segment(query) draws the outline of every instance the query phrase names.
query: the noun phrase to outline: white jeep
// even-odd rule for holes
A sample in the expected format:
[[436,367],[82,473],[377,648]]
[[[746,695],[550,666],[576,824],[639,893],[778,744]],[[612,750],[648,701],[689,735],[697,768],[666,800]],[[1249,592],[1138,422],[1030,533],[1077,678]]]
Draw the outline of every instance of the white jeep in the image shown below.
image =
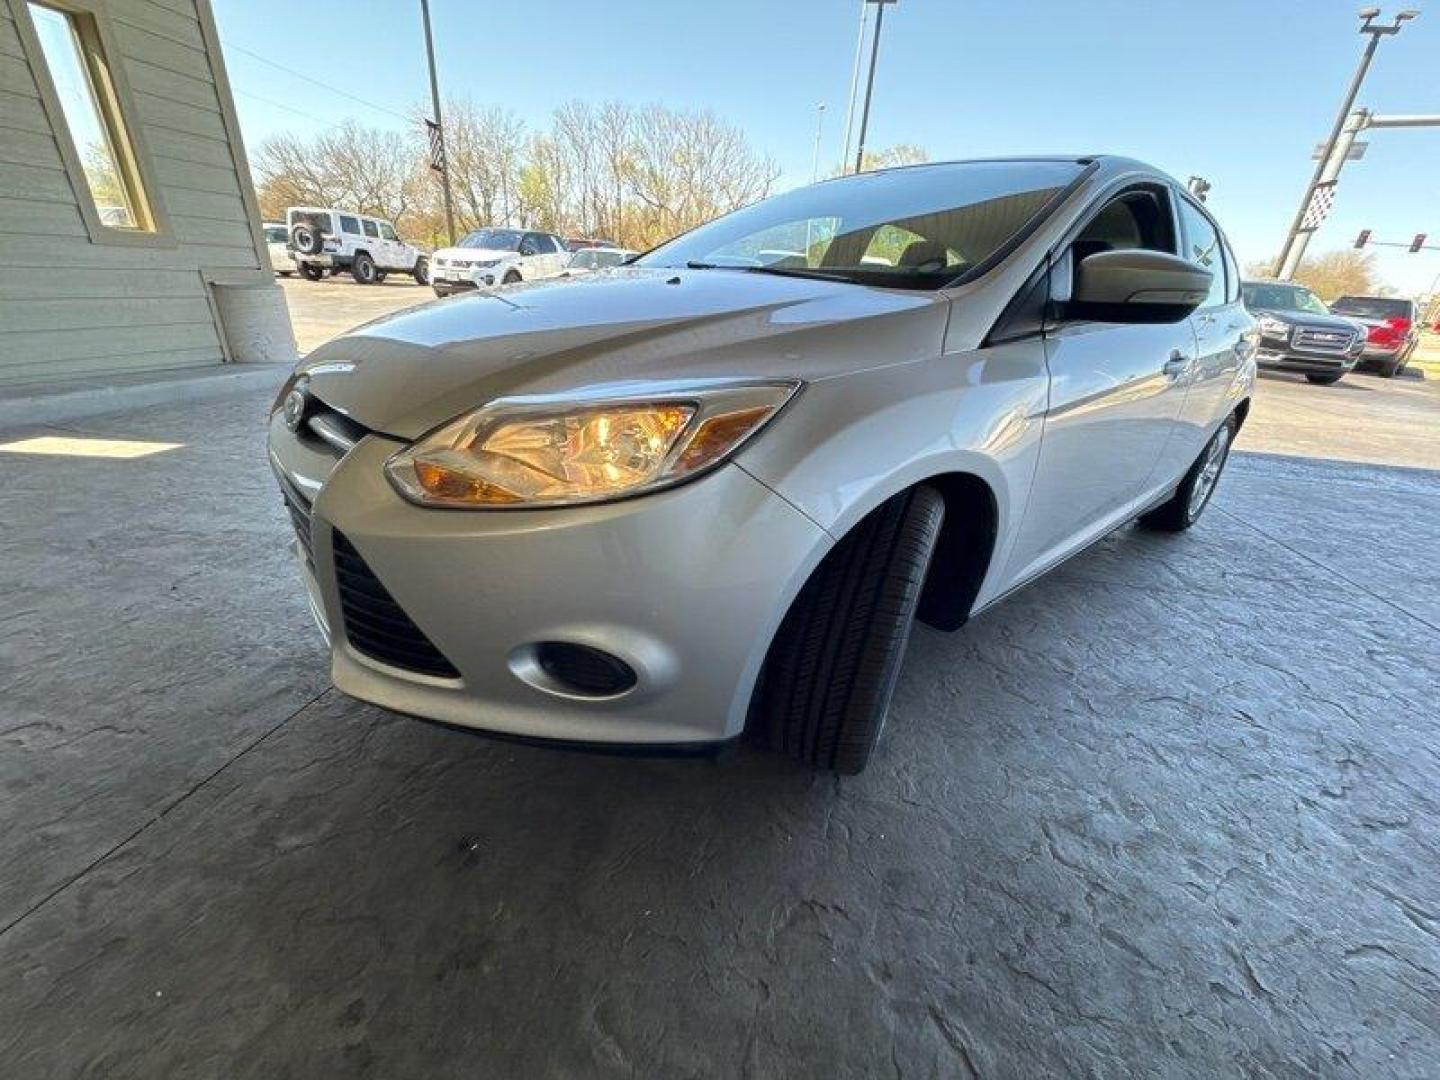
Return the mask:
[[328,271],[334,274],[347,269],[358,284],[382,283],[389,272],[409,273],[420,285],[429,284],[429,258],[422,250],[401,241],[389,220],[328,208],[292,207],[287,210],[288,249],[300,274],[308,280],[317,281]]
[[434,255],[434,270],[431,283],[437,296],[448,296],[455,292],[560,276],[570,256],[562,240],[554,234],[542,231],[507,228],[482,228],[468,233],[452,247],[437,250]]

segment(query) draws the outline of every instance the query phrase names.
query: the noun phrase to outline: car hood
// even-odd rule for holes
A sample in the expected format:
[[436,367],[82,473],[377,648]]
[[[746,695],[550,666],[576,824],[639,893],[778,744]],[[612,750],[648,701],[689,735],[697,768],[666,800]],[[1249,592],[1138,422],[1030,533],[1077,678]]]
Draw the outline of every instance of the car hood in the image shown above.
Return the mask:
[[373,430],[411,439],[462,413],[505,395],[567,392],[586,387],[696,378],[795,377],[804,380],[933,357],[943,339],[948,302],[943,295],[738,271],[619,268],[603,272],[488,291],[432,303],[374,321],[311,352],[299,366],[314,396]]
[[1321,329],[1353,331],[1364,327],[1357,327],[1358,320],[1351,318],[1330,314],[1321,314],[1291,310],[1274,310],[1266,308],[1251,308],[1252,313],[1258,315],[1262,314],[1276,318],[1293,326]]
[[519,256],[517,252],[503,249],[491,249],[467,247],[447,247],[435,251],[432,257],[438,259],[497,260]]

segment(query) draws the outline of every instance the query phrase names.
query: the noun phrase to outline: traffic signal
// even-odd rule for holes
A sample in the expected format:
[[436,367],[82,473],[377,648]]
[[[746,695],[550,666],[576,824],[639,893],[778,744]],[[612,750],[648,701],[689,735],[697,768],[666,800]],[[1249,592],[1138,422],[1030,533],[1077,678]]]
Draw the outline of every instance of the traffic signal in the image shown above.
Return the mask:
[[1355,249],[1362,249],[1369,241],[1373,231],[1367,229],[1360,232],[1354,244]]
[[1409,248],[1409,253],[1418,253],[1424,245],[1427,236],[1424,232],[1415,235]]

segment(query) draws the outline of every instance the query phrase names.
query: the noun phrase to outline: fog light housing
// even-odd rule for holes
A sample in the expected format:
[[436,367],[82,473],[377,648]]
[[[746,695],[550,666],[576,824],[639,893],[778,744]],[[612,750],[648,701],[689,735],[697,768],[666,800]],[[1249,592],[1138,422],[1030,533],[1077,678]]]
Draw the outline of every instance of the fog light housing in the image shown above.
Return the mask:
[[573,698],[602,699],[617,697],[633,689],[638,681],[637,673],[631,665],[619,657],[596,647],[571,642],[545,641],[522,646],[511,654],[509,666],[516,676],[536,689],[559,696]]

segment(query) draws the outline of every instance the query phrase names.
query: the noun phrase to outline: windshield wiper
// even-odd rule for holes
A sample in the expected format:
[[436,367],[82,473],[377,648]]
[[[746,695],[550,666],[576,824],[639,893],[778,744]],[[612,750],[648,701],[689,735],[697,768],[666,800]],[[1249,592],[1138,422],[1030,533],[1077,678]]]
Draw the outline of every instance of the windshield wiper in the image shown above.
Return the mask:
[[690,260],[685,263],[686,268],[694,270],[707,270],[719,268],[719,264]]
[[813,278],[854,283],[853,279],[840,272],[800,267],[755,266],[742,268],[747,272],[807,278]]

